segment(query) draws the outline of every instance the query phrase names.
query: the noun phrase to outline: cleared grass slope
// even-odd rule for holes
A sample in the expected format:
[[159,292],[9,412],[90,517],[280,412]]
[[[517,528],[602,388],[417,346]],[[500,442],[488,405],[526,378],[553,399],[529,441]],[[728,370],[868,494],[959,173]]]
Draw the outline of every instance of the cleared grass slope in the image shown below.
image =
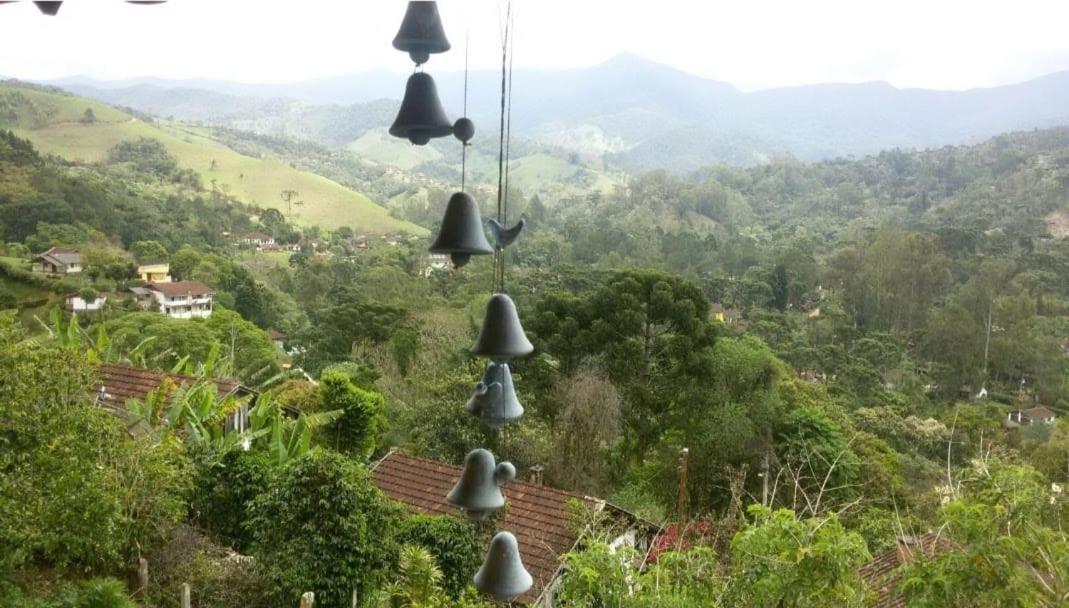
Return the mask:
[[[327,228],[350,226],[359,233],[381,234],[391,232],[404,232],[414,235],[426,235],[428,230],[409,222],[391,217],[385,209],[365,196],[324,177],[295,169],[288,164],[275,159],[244,156],[199,132],[196,128],[167,123],[149,124],[119,110],[96,101],[12,85],[0,85],[0,127],[11,129],[32,141],[38,149],[76,162],[91,163],[105,162],[110,149],[122,141],[145,137],[159,140],[178,161],[180,167],[198,172],[207,188],[212,184],[243,202],[279,209],[300,224],[315,224]],[[285,189],[297,191],[303,204],[288,208],[279,195]],[[87,109],[92,110],[96,122],[82,121]]]

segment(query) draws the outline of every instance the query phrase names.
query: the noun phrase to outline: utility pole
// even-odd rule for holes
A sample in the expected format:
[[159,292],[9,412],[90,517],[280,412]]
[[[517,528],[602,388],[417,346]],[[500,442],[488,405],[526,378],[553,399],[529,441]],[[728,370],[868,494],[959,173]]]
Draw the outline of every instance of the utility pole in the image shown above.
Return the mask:
[[689,448],[682,448],[680,456],[680,474],[678,495],[677,502],[677,519],[680,524],[686,521],[687,507],[687,481],[689,452]]
[[760,475],[762,478],[762,505],[767,507],[769,504],[768,500],[769,486],[769,459],[767,447],[762,460],[762,469]]

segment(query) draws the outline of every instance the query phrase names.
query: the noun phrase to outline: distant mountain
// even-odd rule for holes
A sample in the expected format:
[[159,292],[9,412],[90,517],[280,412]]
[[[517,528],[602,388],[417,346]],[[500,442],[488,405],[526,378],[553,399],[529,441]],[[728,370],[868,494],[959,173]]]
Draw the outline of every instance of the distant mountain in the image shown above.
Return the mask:
[[[719,162],[749,165],[780,154],[807,159],[865,155],[893,147],[918,148],[974,142],[1002,132],[1069,124],[1069,71],[1018,84],[963,91],[900,89],[885,83],[827,84],[744,92],[722,82],[700,77],[626,54],[594,67],[564,70],[527,69],[515,71],[512,131],[520,137],[597,156],[628,169],[662,168],[684,171]],[[151,78],[106,82],[79,77],[49,82],[80,94],[165,116],[223,124],[268,133],[307,137],[335,146],[347,145],[368,130],[388,125],[404,88],[404,74],[376,71],[289,84],[250,84],[203,80],[171,81]],[[483,133],[496,133],[500,73],[485,69],[470,74],[469,114]],[[451,117],[462,107],[463,74],[453,72],[435,74],[442,99]]]

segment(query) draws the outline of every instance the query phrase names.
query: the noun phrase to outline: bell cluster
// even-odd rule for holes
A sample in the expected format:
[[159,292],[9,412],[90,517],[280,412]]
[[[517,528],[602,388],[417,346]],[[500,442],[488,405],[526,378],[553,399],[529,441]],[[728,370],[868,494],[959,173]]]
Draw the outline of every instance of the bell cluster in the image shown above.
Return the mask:
[[[507,294],[495,292],[488,302],[480,332],[471,350],[474,355],[488,359],[485,371],[465,408],[490,429],[498,430],[522,417],[524,410],[516,395],[508,361],[531,354],[533,347],[522,327],[515,304]],[[450,198],[438,233],[430,248],[431,253],[448,254],[456,267],[464,266],[473,255],[486,255],[501,251],[515,240],[524,227],[524,220],[508,228],[496,219],[488,222],[495,245],[488,241],[479,209],[474,199],[465,192],[456,192]],[[474,135],[474,123],[465,117],[451,124],[442,107],[433,78],[422,71],[416,71],[409,78],[399,112],[389,132],[416,145],[426,145],[431,139],[452,134],[466,146]],[[510,462],[498,462],[490,451],[478,447],[467,455],[461,476],[446,498],[470,519],[484,519],[505,506],[506,500],[501,487],[516,477],[516,468]],[[533,578],[523,565],[518,540],[510,532],[500,531],[492,539],[482,565],[472,580],[476,589],[497,601],[508,602],[528,591],[533,585]],[[446,52],[451,48],[445,35],[436,3],[432,1],[411,1],[394,42],[394,48],[408,53],[418,68],[428,61],[431,54]]]

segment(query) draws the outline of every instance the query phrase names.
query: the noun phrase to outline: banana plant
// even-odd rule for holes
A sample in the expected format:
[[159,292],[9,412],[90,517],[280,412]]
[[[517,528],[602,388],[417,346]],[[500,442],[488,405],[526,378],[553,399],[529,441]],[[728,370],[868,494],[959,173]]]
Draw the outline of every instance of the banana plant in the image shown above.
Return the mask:
[[59,308],[52,308],[48,324],[35,315],[35,320],[44,328],[53,340],[66,347],[84,349],[89,362],[97,365],[105,363],[118,363],[122,361],[131,361],[142,367],[147,367],[146,350],[156,340],[155,336],[146,337],[128,352],[123,353],[118,351],[115,344],[108,335],[105,324],[96,325],[95,338],[90,335],[89,331],[80,327],[79,319],[75,314],[64,324],[63,316]]
[[279,465],[283,465],[304,454],[311,448],[311,441],[315,430],[340,419],[344,413],[343,410],[309,413],[301,412],[295,420],[287,419],[279,405],[267,394],[262,394],[250,411],[249,417],[251,430],[259,436],[267,436],[267,448],[273,460]]

